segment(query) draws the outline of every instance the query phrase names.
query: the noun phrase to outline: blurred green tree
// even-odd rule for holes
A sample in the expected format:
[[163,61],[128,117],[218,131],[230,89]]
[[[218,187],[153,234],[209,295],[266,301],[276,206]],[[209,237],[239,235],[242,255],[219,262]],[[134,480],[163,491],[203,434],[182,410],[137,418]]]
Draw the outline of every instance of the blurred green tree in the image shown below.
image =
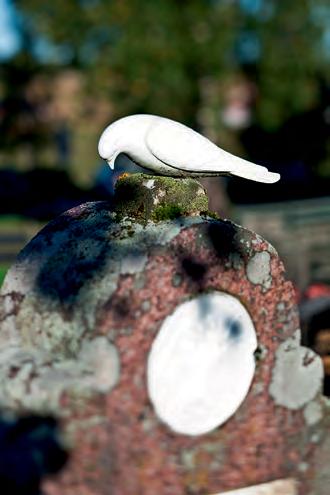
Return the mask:
[[0,67],[0,147],[1,153],[14,150],[18,146],[24,146],[29,156],[27,160],[36,165],[38,164],[38,151],[49,139],[49,130],[40,114],[37,101],[46,100],[48,96],[45,91],[41,98],[35,98],[31,86],[38,76],[48,73],[54,72],[51,66],[48,67],[42,64],[34,57],[32,48],[34,43],[34,33],[30,33],[23,25],[20,25],[21,31],[20,35],[22,40],[22,49],[12,57],[1,62]]
[[14,148],[18,145],[25,144],[30,146],[31,150],[40,146],[47,138],[47,130],[38,117],[37,110],[26,97],[26,88],[31,82],[44,68],[40,68],[31,55],[27,52],[22,52],[10,60],[3,63],[0,68],[1,87],[2,86],[0,121],[0,145],[2,149],[10,149]]
[[[326,51],[322,42],[324,35],[322,9],[328,12],[326,0],[291,0],[287,2],[275,2],[271,0],[92,0],[60,0],[46,4],[41,0],[25,0],[21,7],[28,14],[31,24],[37,33],[61,49],[63,65],[73,65],[87,74],[88,90],[94,94],[103,94],[114,102],[116,116],[142,111],[166,115],[196,126],[196,117],[200,108],[203,82],[215,83],[244,69],[256,81],[260,96],[257,107],[257,118],[264,127],[275,127],[293,113],[308,108],[318,96],[314,77],[324,75],[328,69]],[[221,102],[221,93],[214,97]]]

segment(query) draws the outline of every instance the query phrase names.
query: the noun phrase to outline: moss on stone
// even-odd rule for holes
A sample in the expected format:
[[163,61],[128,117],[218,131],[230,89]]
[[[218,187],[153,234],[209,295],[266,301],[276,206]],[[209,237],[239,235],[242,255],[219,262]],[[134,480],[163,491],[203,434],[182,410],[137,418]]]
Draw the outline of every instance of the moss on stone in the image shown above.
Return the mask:
[[160,221],[178,218],[180,216],[182,216],[182,208],[177,205],[173,205],[169,205],[159,206],[159,207],[155,209],[153,213],[153,217],[156,221]]
[[144,174],[133,174],[135,175],[125,176],[117,181],[116,188],[114,210],[117,215],[117,220],[121,220],[124,217],[132,217],[136,221],[144,223],[150,220],[156,222],[173,219],[182,216],[186,216],[197,215],[208,210],[208,199],[204,189],[200,183],[196,180],[191,178],[184,178],[176,179],[168,177],[158,176],[152,176]]
[[220,220],[222,219],[219,214],[218,214],[215,212],[208,210],[204,212],[201,213],[204,215],[204,216],[215,220]]

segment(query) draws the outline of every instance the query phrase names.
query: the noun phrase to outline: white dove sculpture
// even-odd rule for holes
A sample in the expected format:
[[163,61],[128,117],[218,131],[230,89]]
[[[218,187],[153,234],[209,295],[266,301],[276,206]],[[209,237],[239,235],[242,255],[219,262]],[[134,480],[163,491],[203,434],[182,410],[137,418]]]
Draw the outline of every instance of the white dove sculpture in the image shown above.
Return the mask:
[[188,127],[178,122],[159,116],[144,114],[138,114],[125,117],[116,121],[108,126],[103,132],[100,138],[98,148],[100,156],[107,161],[113,170],[117,155],[124,153],[137,164],[160,175],[175,177],[185,177],[192,176],[196,177],[226,175],[234,175],[259,182],[268,183],[277,182],[280,178],[279,174],[269,172],[267,168],[250,162],[233,155],[221,149],[205,137]]

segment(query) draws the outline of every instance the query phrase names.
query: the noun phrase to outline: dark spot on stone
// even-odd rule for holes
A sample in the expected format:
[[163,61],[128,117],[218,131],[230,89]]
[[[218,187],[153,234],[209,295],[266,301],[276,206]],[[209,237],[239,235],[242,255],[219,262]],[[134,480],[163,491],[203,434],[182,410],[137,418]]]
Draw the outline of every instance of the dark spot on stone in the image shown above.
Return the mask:
[[310,353],[306,353],[303,360],[303,366],[307,367],[308,366],[314,361],[316,356],[315,355]]
[[256,362],[260,362],[264,357],[265,352],[264,351],[259,345],[254,352],[255,363]]
[[6,296],[10,296],[10,297],[13,302],[18,304],[21,303],[25,296],[22,294],[16,291],[11,291],[11,292],[6,294]]
[[130,312],[130,302],[128,298],[126,297],[121,297],[123,298],[119,298],[113,303],[112,307],[115,314],[119,317],[127,317]]
[[[15,291],[10,291],[12,292],[7,293],[4,295],[0,296],[0,322],[4,321],[6,319],[11,316],[15,316],[18,314],[20,305],[23,300],[25,296],[24,295],[20,293]],[[10,298],[8,299],[13,303],[12,305],[12,309],[9,311],[5,311],[3,306],[5,305],[1,304],[6,298]]]
[[141,412],[138,416],[138,421],[143,421],[146,417],[146,416],[145,412]]
[[143,215],[145,209],[143,204],[141,204],[137,209],[137,213],[141,215]]
[[[102,314],[106,314],[110,311],[113,315],[113,316],[117,323],[120,323],[120,328],[126,328],[125,322],[124,324],[122,320],[125,320],[131,313],[131,309],[130,298],[126,296],[116,296],[118,295],[112,297],[103,305],[102,310]],[[102,321],[102,316],[101,319]]]
[[239,252],[243,249],[238,244],[235,237],[237,230],[233,225],[225,222],[211,222],[208,226],[207,234],[212,245],[216,252],[218,257],[222,258],[228,258],[232,252]]
[[0,418],[0,446],[1,452],[0,477],[1,493],[15,495],[21,494],[30,495],[35,495],[40,493],[40,486],[43,479],[46,475],[58,472],[66,463],[68,455],[59,441],[58,436],[58,425],[55,419],[49,417],[27,416],[12,421],[6,419]]
[[238,340],[242,333],[242,327],[241,323],[237,320],[229,319],[228,318],[225,322],[226,327],[229,333],[231,339],[236,340]]
[[182,267],[188,276],[194,281],[199,281],[203,279],[206,271],[206,267],[202,264],[193,260],[194,259],[188,258],[184,258],[181,262]]
[[[41,295],[62,303],[66,303],[70,306],[76,302],[79,291],[85,283],[103,270],[108,259],[112,255],[111,248],[111,243],[108,238],[110,229],[113,222],[108,215],[108,204],[96,203],[94,207],[98,215],[94,218],[79,218],[75,221],[71,221],[70,228],[61,236],[56,235],[56,221],[52,222],[38,234],[36,240],[32,240],[22,253],[26,253],[27,258],[31,260],[37,259],[38,255],[35,251],[35,243],[39,242],[45,251],[45,241],[51,238],[53,246],[52,250],[44,263],[40,263],[36,280],[36,288]],[[94,246],[90,251],[89,246]]]
[[20,368],[16,366],[15,367],[14,365],[10,367],[8,375],[8,378],[12,379],[15,378],[20,370]]

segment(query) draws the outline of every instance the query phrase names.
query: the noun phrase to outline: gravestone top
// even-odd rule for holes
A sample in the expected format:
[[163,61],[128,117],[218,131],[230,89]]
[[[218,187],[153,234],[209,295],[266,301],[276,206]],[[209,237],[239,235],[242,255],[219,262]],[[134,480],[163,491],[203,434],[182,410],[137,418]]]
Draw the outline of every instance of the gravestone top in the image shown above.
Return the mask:
[[[25,247],[8,273],[0,294],[0,402],[3,410],[13,413],[51,414],[61,420],[64,434],[71,448],[69,464],[56,479],[44,482],[43,491],[46,495],[70,495],[74,492],[95,495],[108,495],[110,486],[112,495],[151,495],[214,494],[283,479],[293,479],[294,495],[310,495],[319,469],[325,477],[326,453],[324,418],[328,409],[321,397],[322,369],[319,357],[300,345],[299,319],[292,285],[286,278],[284,267],[275,249],[263,238],[229,221],[217,220],[196,213],[205,206],[195,207],[195,214],[154,221],[145,212],[135,220],[133,207],[128,216],[106,202],[85,204],[70,210],[51,222]],[[235,307],[250,317],[248,355],[235,352],[245,327],[231,320],[228,366],[236,369],[247,356],[251,380],[244,400],[238,403],[225,422],[191,436],[176,430],[158,408],[148,362],[152,354],[152,368],[162,372],[159,379],[167,386],[181,387],[186,392],[190,376],[194,376],[197,391],[200,370],[214,382],[226,382],[226,376],[217,375],[217,338],[213,315],[220,321],[218,301],[225,301],[236,300]],[[179,367],[174,368],[166,353],[154,353],[169,332],[181,338],[186,329],[191,339],[177,341],[182,352],[174,355]],[[150,192],[163,190],[148,186],[175,180],[141,175],[138,179],[125,178],[118,191],[137,180],[156,181],[141,185]],[[178,317],[189,308],[196,312],[196,324],[187,328],[178,324]],[[211,348],[215,360],[209,360],[214,373],[210,375],[207,360],[195,350],[198,339],[203,343],[202,350]],[[189,372],[176,373],[184,361]],[[194,415],[204,414],[196,402]],[[205,336],[201,323],[201,317],[205,319]],[[163,358],[167,365],[156,368]],[[211,397],[213,388],[205,388]]]
[[126,217],[130,217],[140,222],[145,222],[149,220],[156,222],[167,220],[172,220],[181,216],[195,216],[202,213],[206,214],[208,210],[208,199],[205,191],[203,187],[197,180],[190,178],[181,178],[177,179],[161,176],[152,176],[145,174],[135,174],[131,175],[123,174],[116,183],[114,203],[114,209],[118,220]]

